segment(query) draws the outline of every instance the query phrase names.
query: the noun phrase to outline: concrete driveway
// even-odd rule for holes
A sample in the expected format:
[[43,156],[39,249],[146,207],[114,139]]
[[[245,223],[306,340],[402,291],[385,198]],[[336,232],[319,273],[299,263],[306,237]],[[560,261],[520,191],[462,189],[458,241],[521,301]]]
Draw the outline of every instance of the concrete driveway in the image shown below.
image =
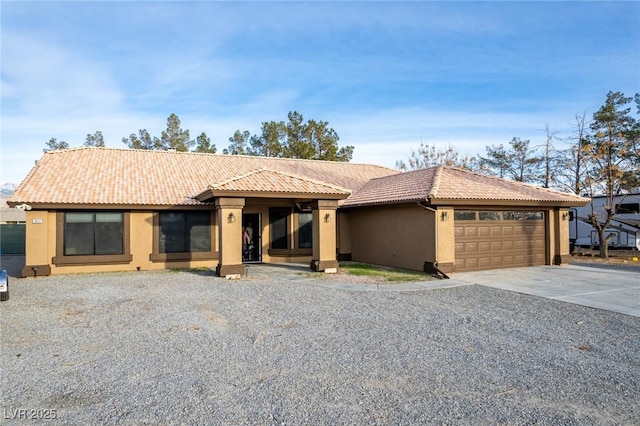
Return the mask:
[[567,266],[546,266],[492,270],[454,274],[451,281],[480,285],[523,293],[625,314],[640,317],[640,272],[631,270],[620,270],[605,268],[569,265]]

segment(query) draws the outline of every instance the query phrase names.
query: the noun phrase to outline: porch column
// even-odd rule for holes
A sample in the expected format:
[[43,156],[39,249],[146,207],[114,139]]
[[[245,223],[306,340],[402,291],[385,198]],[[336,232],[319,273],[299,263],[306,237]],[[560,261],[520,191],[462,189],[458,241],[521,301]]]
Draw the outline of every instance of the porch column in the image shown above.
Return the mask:
[[338,200],[316,200],[312,203],[313,225],[313,257],[310,265],[312,270],[316,272],[322,272],[328,269],[339,267],[336,258],[336,212],[338,205]]
[[245,202],[245,198],[218,198],[216,201],[218,234],[219,242],[219,257],[216,272],[218,276],[224,277],[228,275],[240,274],[244,274],[244,267],[242,264],[242,213]]
[[554,265],[568,265],[571,258],[569,227],[569,208],[558,208],[549,213],[549,220],[551,223],[549,227],[553,233],[550,246],[551,246],[554,255],[552,260]]

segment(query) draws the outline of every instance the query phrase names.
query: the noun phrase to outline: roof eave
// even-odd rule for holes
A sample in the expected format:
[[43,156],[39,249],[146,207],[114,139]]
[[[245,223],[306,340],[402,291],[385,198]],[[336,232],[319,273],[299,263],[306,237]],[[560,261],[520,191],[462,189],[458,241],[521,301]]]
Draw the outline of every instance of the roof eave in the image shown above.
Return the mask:
[[486,199],[451,199],[441,198],[437,199],[433,198],[429,198],[429,204],[436,206],[448,205],[455,206],[463,205],[467,206],[471,205],[478,206],[507,206],[530,207],[564,207],[583,206],[588,203],[581,200],[514,200]]
[[[30,206],[32,211],[45,210],[147,210],[145,211],[154,210],[183,209],[210,209],[215,205],[210,202],[202,202],[195,204],[191,203],[155,204],[133,204],[111,203],[60,203],[49,202],[45,203],[33,202],[26,202],[22,203],[11,203],[17,205],[26,204]],[[14,205],[9,207],[16,207]]]
[[347,193],[319,193],[297,192],[269,191],[245,191],[209,189],[194,197],[200,201],[210,200],[214,198],[225,197],[252,198],[263,198],[286,199],[315,199],[338,200],[346,199],[351,194]]
[[340,206],[343,208],[354,208],[365,207],[382,206],[391,205],[410,204],[414,204],[417,202],[422,202],[426,200],[423,198],[417,198],[415,199],[408,199],[389,201],[376,202],[354,203],[350,204],[344,203]]

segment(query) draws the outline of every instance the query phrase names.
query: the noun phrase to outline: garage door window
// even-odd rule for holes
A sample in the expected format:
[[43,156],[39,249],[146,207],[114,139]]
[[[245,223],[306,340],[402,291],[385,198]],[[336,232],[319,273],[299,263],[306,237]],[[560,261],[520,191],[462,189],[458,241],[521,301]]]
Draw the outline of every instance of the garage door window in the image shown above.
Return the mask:
[[525,212],[525,220],[543,220],[544,218],[544,216],[542,212]]
[[504,220],[523,220],[525,216],[523,212],[513,211],[504,211],[503,216]]
[[475,221],[476,219],[476,212],[474,211],[455,211],[454,214],[454,220],[470,220]]
[[490,211],[481,212],[483,211],[479,212],[479,220],[500,220],[500,212]]

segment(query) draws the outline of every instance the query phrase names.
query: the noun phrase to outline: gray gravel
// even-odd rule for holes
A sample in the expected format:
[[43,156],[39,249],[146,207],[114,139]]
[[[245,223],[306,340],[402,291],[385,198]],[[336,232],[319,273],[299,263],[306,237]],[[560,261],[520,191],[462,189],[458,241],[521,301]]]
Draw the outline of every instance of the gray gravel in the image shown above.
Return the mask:
[[12,425],[20,410],[38,416],[37,410],[54,410],[59,424],[541,424],[640,424],[640,318],[479,286],[470,286],[409,292],[353,292],[270,278],[251,277],[232,282],[195,271],[162,272],[95,274],[12,280],[9,301],[0,303],[2,391],[0,406],[4,422]]

